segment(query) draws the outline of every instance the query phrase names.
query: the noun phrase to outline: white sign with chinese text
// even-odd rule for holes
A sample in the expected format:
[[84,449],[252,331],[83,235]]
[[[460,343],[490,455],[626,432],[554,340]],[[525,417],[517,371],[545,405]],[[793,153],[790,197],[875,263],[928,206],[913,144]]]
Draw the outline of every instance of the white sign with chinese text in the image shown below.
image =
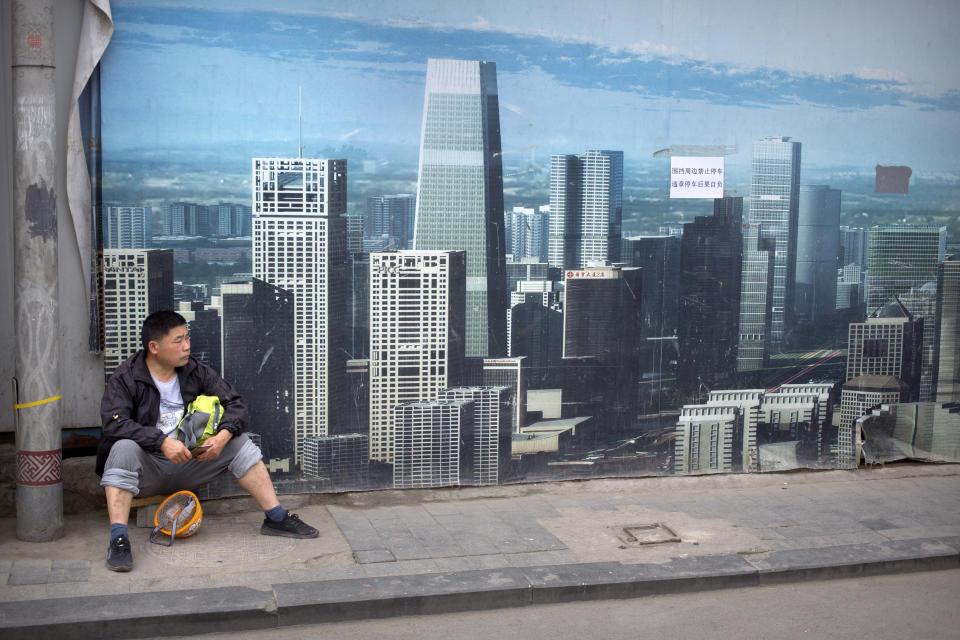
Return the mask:
[[565,273],[567,279],[617,279],[620,275],[619,271],[612,269],[596,269],[594,270],[567,270]]
[[670,198],[722,198],[724,190],[724,157],[717,157],[671,156],[670,189]]

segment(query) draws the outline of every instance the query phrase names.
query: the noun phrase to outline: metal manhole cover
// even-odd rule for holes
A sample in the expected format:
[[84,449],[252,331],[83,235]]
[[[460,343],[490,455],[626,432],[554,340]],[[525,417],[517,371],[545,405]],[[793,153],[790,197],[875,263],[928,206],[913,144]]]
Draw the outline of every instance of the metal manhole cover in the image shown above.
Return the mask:
[[680,537],[671,529],[666,525],[662,523],[654,523],[650,524],[629,525],[623,527],[618,530],[618,538],[627,545],[634,546],[642,546],[656,544],[681,542]]
[[293,550],[296,541],[285,537],[265,536],[261,535],[258,529],[248,525],[238,526],[221,526],[205,527],[195,536],[177,541],[170,547],[147,543],[148,553],[162,561],[171,565],[196,568],[236,567],[246,564],[257,564],[286,554]]

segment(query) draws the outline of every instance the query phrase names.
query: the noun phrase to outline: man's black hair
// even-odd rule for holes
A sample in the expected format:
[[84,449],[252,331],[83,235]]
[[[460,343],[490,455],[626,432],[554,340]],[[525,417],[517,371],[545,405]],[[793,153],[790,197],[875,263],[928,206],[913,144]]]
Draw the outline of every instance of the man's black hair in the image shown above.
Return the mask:
[[185,318],[176,312],[169,310],[161,310],[150,315],[145,319],[141,331],[141,345],[145,354],[149,352],[149,342],[154,341],[159,341],[164,337],[173,329],[183,326],[187,324]]

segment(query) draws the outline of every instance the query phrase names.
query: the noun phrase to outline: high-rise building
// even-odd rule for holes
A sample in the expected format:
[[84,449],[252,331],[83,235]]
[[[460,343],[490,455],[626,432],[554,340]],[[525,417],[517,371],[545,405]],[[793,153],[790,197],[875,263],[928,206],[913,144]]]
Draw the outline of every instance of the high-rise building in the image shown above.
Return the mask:
[[441,390],[463,383],[464,348],[466,257],[463,251],[400,251],[371,254],[370,279],[370,459],[393,463],[394,439],[394,408],[403,403],[432,401]]
[[623,151],[590,150],[580,155],[555,155],[551,157],[550,198],[549,265],[559,269],[582,269],[595,261],[620,262],[622,217]]
[[697,392],[703,384],[709,391],[736,371],[742,261],[742,198],[732,198],[714,200],[714,216],[697,216],[694,222],[684,225],[681,249],[681,266],[679,270],[678,359],[678,385],[687,392]]
[[774,271],[775,263],[775,242],[762,233],[761,225],[746,223],[743,227],[742,271],[740,293],[739,330],[737,356],[737,371],[746,371],[760,369],[767,366],[771,354],[772,308],[769,302],[772,298],[774,281],[771,275]]
[[360,359],[368,357],[369,341],[369,313],[370,257],[368,253],[352,253],[351,260],[352,295],[351,302],[351,319],[352,341],[351,354],[353,358]]
[[676,335],[677,331],[680,275],[681,269],[681,239],[674,236],[636,236],[622,239],[621,263],[628,266],[641,268],[643,272],[643,309],[644,317],[643,334],[644,338]]
[[102,300],[104,337],[104,372],[108,378],[116,367],[141,348],[140,334],[143,322],[148,315],[161,310],[173,310],[173,251],[168,249],[104,249],[103,254]]
[[511,293],[511,306],[508,324],[509,356],[514,357],[526,357],[528,366],[542,368],[559,364],[562,354],[563,314],[558,300],[559,293],[554,282],[529,280],[517,282],[519,290]]
[[462,446],[466,447],[467,455],[471,457],[471,475],[463,479],[465,484],[480,485],[494,485],[500,483],[509,463],[511,452],[511,423],[512,389],[505,387],[468,386],[451,388],[438,393],[437,401],[468,401],[473,403],[473,429],[462,440]]
[[510,217],[510,223],[508,229],[510,237],[509,251],[512,255],[514,262],[519,262],[524,258],[530,258],[542,263],[546,263],[548,258],[549,227],[550,209],[549,205],[542,205],[537,208],[514,207]]
[[563,357],[577,357],[592,356],[607,364],[619,364],[623,358],[636,357],[638,353],[640,330],[642,323],[642,270],[635,268],[625,268],[606,266],[597,266],[584,270],[569,270],[565,272],[564,333]]
[[675,445],[675,470],[679,473],[776,470],[782,463],[777,452],[783,443],[792,443],[790,462],[794,466],[815,466],[820,463],[824,454],[824,431],[832,419],[830,396],[833,383],[786,384],[775,390],[751,389],[716,390],[709,392],[706,403],[684,406],[678,420]]
[[513,431],[517,433],[526,422],[527,369],[528,365],[527,358],[521,356],[505,358],[467,358],[465,362],[465,374],[463,383],[468,386],[506,387],[510,390],[509,397],[512,403],[512,413],[511,422]]
[[339,491],[362,490],[368,488],[369,480],[368,436],[361,434],[348,434],[332,436],[312,436],[304,439],[302,474],[307,477],[329,479],[332,490]]
[[293,293],[258,279],[247,282],[224,283],[221,288],[223,347],[223,375],[246,400],[250,419],[250,430],[259,434],[265,461],[284,461],[288,469],[293,467],[295,444],[295,303]]
[[426,402],[409,402],[398,405],[393,411],[394,417],[393,475],[395,488],[416,488],[454,486],[461,485],[461,479],[472,477],[470,466],[472,462],[471,450],[463,443],[472,440],[474,410],[472,402],[463,400],[449,401],[434,400]]
[[191,337],[191,354],[196,358],[222,375],[222,326],[220,302],[220,297],[213,295],[210,306],[200,302],[180,302],[178,311],[187,322],[187,326]]
[[506,355],[506,315],[508,301],[504,278],[506,253],[503,202],[503,180],[498,99],[495,62],[430,59],[428,63],[420,153],[414,241],[415,250],[461,250],[466,252],[466,352],[468,356],[496,357]]
[[794,295],[794,314],[797,319],[809,322],[815,322],[834,317],[836,308],[837,263],[839,252],[839,223],[841,200],[841,191],[821,185],[801,185],[799,192],[796,273],[796,287]]
[[903,401],[916,401],[919,396],[922,364],[922,347],[923,321],[916,319],[897,299],[877,309],[862,323],[849,323],[849,330],[846,381],[865,375],[892,376],[904,384],[906,389]]
[[358,213],[353,213],[345,215],[347,226],[347,246],[348,254],[352,257],[359,253],[363,252],[363,242],[364,234],[365,216]]
[[547,263],[531,257],[525,257],[514,261],[506,263],[506,280],[508,293],[512,293],[517,291],[517,282],[522,281],[546,281],[550,279],[550,270]]
[[300,464],[300,445],[305,437],[338,434],[337,419],[346,397],[345,363],[350,345],[349,302],[349,264],[346,248],[346,231],[347,169],[345,160],[290,158],[252,158],[253,219],[253,277],[292,293],[295,307],[294,369],[295,409],[295,461]]
[[364,235],[371,238],[376,237],[387,236],[396,242],[390,249],[399,250],[411,249],[414,235],[415,205],[415,197],[411,194],[394,194],[396,195],[372,196],[368,197]]
[[675,430],[674,449],[674,472],[678,474],[732,472],[743,471],[744,410],[737,404],[687,405],[682,407]]
[[[353,359],[347,361],[346,368],[349,390],[350,388],[348,403],[346,410],[348,414],[345,424],[348,431],[355,433],[369,434],[370,384],[369,359]],[[369,457],[369,447],[367,453]]]
[[641,367],[644,372],[652,372],[658,377],[664,375],[664,363],[677,359],[671,352],[664,353],[664,348],[672,346],[668,339],[676,337],[679,323],[679,293],[681,273],[681,239],[673,236],[638,236],[622,239],[621,263],[642,269],[642,302],[643,316],[641,352]]
[[[753,143],[749,221],[751,225],[760,225],[761,238],[772,243],[773,267],[767,277],[772,280],[771,295],[767,300],[770,317],[769,331],[764,346],[764,358],[780,351],[786,331],[791,327],[794,304],[794,285],[796,281],[797,245],[801,144],[787,137],[766,137]],[[747,287],[742,285],[742,295],[746,295]],[[744,269],[749,268],[745,258]]]
[[918,289],[912,289],[908,292],[898,296],[899,300],[915,319],[922,321],[922,353],[918,401],[927,402],[934,400],[935,393],[934,386],[938,364],[936,343],[937,331],[936,301],[937,297],[936,281],[927,283]]
[[937,326],[935,351],[938,357],[934,384],[936,401],[941,403],[960,402],[960,261],[953,256],[943,262],[938,267],[936,313]]
[[868,269],[866,292],[867,314],[871,313],[878,308],[888,303],[892,296],[907,292],[912,288],[918,288],[931,281],[935,281],[937,276],[937,265],[944,260],[946,244],[946,227],[895,224],[873,226],[869,229]]
[[566,270],[565,275],[565,299],[563,311],[563,358],[595,358],[598,366],[607,370],[608,382],[598,376],[582,380],[575,390],[586,395],[604,394],[604,410],[610,413],[604,425],[615,429],[625,427],[639,399],[641,328],[643,319],[642,298],[642,269],[600,266],[582,270]]
[[835,304],[837,311],[843,311],[852,310],[861,308],[864,298],[864,288],[863,283],[865,271],[858,265],[853,262],[837,270],[837,292]]
[[244,205],[228,203],[220,203],[216,205],[208,205],[207,210],[208,228],[202,228],[198,230],[201,234],[219,237],[233,237],[242,236],[249,232],[248,228],[251,208]]
[[849,264],[855,264],[863,270],[866,269],[867,261],[868,237],[865,229],[845,226],[841,226],[840,231],[839,244],[840,242],[839,266],[845,266]]
[[860,442],[857,436],[857,421],[868,413],[872,409],[881,405],[902,402],[904,393],[904,385],[896,377],[888,375],[862,375],[851,379],[843,384],[841,396],[841,407],[836,452],[836,467],[841,468],[855,468],[859,465],[860,451]]
[[163,205],[163,214],[162,227],[164,236],[194,236],[208,231],[203,226],[203,219],[207,217],[206,207],[195,203],[180,202]]
[[110,249],[145,249],[151,246],[151,206],[106,206],[105,211],[103,228],[104,232],[103,247]]

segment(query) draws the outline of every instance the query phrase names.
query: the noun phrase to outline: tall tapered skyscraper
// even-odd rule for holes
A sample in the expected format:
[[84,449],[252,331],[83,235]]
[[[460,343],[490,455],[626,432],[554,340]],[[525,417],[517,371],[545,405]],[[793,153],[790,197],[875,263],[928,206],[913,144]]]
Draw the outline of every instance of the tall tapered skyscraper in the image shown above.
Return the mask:
[[347,194],[346,160],[291,158],[253,158],[252,163],[253,228],[253,275],[264,282],[292,293],[294,306],[295,460],[300,464],[303,441],[308,437],[333,435],[337,432],[339,408],[344,406],[347,392],[345,369],[349,344],[348,300],[349,266],[347,258],[347,230],[345,217]]
[[[764,338],[764,359],[780,350],[786,333],[792,323],[796,274],[801,144],[786,137],[766,137],[753,143],[753,153],[751,169],[751,194],[749,212],[749,224],[761,226],[761,240],[772,243],[773,265],[767,277],[771,279],[770,296],[766,302],[769,312],[769,332]],[[745,329],[741,318],[741,334],[757,334]],[[744,284],[741,291],[745,297],[751,290]],[[749,266],[744,259],[744,270]]]
[[466,356],[502,356],[506,354],[506,314],[508,303],[505,282],[505,241],[499,113],[495,62],[431,59],[428,63],[420,153],[414,241],[414,250],[462,250],[466,252]]

